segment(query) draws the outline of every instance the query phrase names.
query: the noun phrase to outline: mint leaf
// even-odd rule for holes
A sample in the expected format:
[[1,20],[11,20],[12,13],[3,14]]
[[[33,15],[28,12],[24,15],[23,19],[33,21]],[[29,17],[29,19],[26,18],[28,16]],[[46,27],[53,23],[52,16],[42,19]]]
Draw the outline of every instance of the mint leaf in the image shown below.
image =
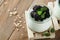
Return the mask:
[[47,6],[46,8],[45,6],[41,8],[41,11],[46,11],[47,10]]
[[37,14],[40,15],[42,14],[42,11],[37,11]]
[[46,12],[44,12],[41,16],[41,18],[45,18],[45,16]]

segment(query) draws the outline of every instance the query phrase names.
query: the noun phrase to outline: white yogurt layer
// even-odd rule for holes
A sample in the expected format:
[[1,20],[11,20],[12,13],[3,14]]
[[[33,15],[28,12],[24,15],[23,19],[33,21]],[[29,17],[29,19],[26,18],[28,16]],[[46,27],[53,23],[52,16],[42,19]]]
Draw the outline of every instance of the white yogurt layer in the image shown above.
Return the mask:
[[29,10],[25,12],[26,19],[27,25],[30,29],[36,32],[42,32],[48,30],[46,29],[50,29],[49,28],[52,24],[51,17],[46,19],[42,21],[35,21],[30,15],[30,14],[32,10],[33,9],[29,9]]

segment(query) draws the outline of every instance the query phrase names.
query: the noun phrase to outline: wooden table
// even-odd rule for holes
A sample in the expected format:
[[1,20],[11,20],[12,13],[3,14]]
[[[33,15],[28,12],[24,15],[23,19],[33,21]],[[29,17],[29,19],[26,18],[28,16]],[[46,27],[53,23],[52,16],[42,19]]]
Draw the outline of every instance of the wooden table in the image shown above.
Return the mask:
[[[0,6],[0,40],[28,40],[27,32],[26,28],[25,19],[24,13],[26,9],[27,10],[32,3],[33,1],[37,1],[35,0],[4,0],[4,1]],[[14,20],[16,19],[16,15],[11,17],[9,15],[9,11],[13,11],[16,7],[18,9],[16,9],[18,13],[18,14],[21,18],[21,19],[22,22],[19,24],[23,26],[17,28],[14,24]],[[60,30],[56,31],[56,38],[54,39],[41,39],[44,40],[60,40],[60,31],[58,31]],[[43,3],[42,2],[47,4],[49,1],[55,1],[53,0],[42,0],[39,2]]]

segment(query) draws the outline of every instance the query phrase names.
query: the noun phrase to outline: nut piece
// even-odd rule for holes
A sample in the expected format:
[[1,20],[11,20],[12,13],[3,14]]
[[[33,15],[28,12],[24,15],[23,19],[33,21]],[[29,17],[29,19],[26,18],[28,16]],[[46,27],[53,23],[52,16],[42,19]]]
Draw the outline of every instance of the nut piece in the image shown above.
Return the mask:
[[13,16],[13,13],[11,11],[9,16]]
[[13,15],[17,15],[17,11],[15,11],[14,10]]
[[22,26],[21,24],[20,26]]
[[14,12],[10,12],[10,15],[14,14],[12,13]]
[[21,23],[14,23],[15,26],[17,26]]
[[20,20],[22,17],[21,18],[18,14],[17,16]]
[[19,31],[18,27],[17,29],[16,27],[17,31]]

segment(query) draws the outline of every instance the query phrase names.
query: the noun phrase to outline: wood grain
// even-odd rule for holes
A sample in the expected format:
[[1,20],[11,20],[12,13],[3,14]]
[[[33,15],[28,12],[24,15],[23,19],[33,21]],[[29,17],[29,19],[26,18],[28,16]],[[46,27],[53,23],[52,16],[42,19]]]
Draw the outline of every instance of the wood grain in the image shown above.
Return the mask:
[[[12,35],[9,40],[27,40],[27,32],[25,28],[26,28],[26,25],[23,24],[23,22],[22,22],[22,25],[24,25],[24,27],[25,27],[24,29],[22,28],[19,29],[19,31],[17,31],[17,29],[15,29],[14,33]],[[17,8],[17,10],[19,14],[22,17],[23,16],[24,17],[24,12],[25,12],[25,10],[27,10],[28,8],[30,6],[33,1],[33,0],[21,0]],[[22,21],[25,21],[25,19],[24,18],[22,18]],[[22,36],[22,34],[24,35]],[[23,2],[23,3],[22,2]],[[23,27],[23,26],[22,27]]]
[[[25,10],[27,10],[29,8],[33,1],[39,1],[37,0],[4,0],[3,4],[0,6],[0,40],[28,40],[27,31],[25,23],[25,18],[24,14]],[[16,19],[16,16],[14,16],[10,17],[9,15],[9,11],[7,10],[13,11],[15,7],[16,8],[17,8],[18,15],[23,18],[21,18],[22,23],[19,23],[23,26],[18,28],[20,30],[18,31],[16,27],[13,23],[14,23],[14,19]],[[40,3],[45,3],[46,4],[51,1],[53,2],[55,0],[41,0]],[[59,39],[60,40],[60,37],[59,35],[60,31],[57,31],[56,34],[56,40],[58,40]],[[55,40],[54,38],[53,40]],[[47,39],[46,38],[46,40],[47,40]],[[49,38],[49,40],[50,40],[50,39]],[[51,38],[51,40],[52,40],[52,39]]]

